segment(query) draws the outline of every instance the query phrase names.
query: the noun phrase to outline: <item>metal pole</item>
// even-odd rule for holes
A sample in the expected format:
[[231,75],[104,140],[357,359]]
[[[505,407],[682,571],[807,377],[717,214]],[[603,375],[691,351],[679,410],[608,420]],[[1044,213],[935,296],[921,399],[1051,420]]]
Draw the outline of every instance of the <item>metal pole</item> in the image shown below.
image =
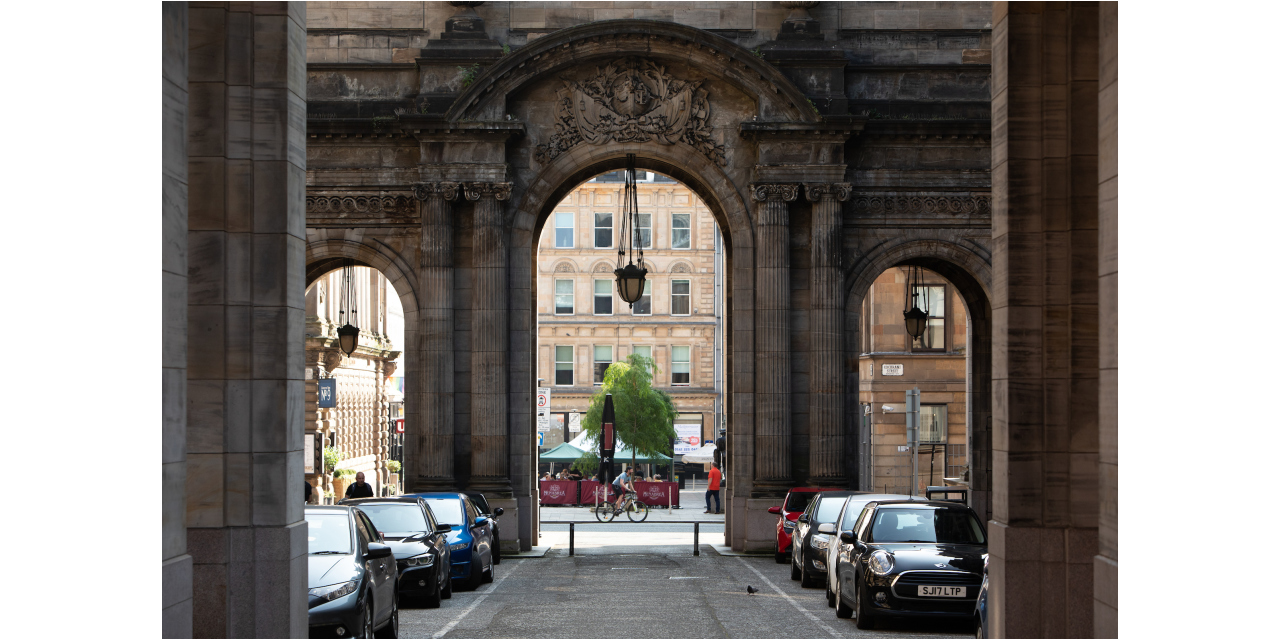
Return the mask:
[[695,557],[700,555],[699,544],[699,529],[700,523],[696,522],[694,524],[694,553]]
[[575,539],[574,538],[575,531],[574,527],[574,523],[570,522],[569,525],[569,555],[570,557],[574,556],[574,552],[575,548],[574,543]]
[[669,515],[672,514],[672,492],[671,487],[668,487],[668,511]]

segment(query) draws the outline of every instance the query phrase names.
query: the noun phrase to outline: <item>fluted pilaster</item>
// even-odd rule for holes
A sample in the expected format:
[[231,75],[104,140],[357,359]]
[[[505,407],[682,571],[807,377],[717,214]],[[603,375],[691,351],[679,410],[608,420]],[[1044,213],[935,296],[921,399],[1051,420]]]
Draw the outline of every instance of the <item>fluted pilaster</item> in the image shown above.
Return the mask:
[[791,478],[791,389],[789,331],[790,288],[788,206],[798,196],[798,186],[794,184],[753,184],[752,197],[757,202],[756,305],[755,337],[757,362],[763,363],[756,368],[756,396],[755,475],[758,482],[789,482]]
[[473,246],[473,276],[471,400],[471,487],[509,490],[508,402],[508,322],[507,249],[504,207],[501,203],[510,197],[511,183],[465,183],[464,188],[466,199],[475,202]]
[[843,312],[840,305],[842,276],[841,264],[842,248],[840,203],[849,199],[852,190],[849,183],[805,185],[806,196],[813,203],[811,252],[810,363],[809,421],[810,479],[821,484],[843,484],[846,479],[844,457],[842,360]]
[[422,362],[422,424],[412,426],[420,435],[413,457],[419,464],[416,481],[425,485],[454,486],[454,374],[453,215],[451,202],[458,198],[459,184],[451,182],[415,184],[414,195],[421,202],[422,224],[421,254],[420,327]]

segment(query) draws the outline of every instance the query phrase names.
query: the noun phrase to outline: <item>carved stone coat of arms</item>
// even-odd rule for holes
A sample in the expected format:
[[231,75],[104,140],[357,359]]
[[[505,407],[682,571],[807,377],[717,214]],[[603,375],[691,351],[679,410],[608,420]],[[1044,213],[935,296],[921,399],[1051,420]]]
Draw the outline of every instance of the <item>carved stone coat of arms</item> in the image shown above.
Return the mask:
[[708,119],[710,111],[706,91],[701,88],[703,80],[684,80],[673,77],[662,67],[651,61],[634,57],[616,60],[603,68],[598,68],[595,76],[583,81],[564,79],[564,87],[557,92],[555,131],[548,143],[536,146],[535,159],[544,165],[579,143],[601,145],[610,142],[646,142],[652,140],[668,145],[685,142],[721,166],[726,165],[724,145],[715,145]]

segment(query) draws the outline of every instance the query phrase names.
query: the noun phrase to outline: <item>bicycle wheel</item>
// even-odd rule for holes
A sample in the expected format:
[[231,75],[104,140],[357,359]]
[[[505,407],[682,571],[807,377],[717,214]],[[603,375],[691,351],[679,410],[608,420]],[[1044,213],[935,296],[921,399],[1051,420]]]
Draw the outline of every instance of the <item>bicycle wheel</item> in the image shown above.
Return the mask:
[[627,512],[628,518],[633,522],[641,522],[645,521],[649,513],[649,507],[644,503],[639,501],[635,501],[628,507]]
[[613,520],[614,516],[614,505],[611,503],[602,503],[594,508],[595,517],[601,522],[609,522]]

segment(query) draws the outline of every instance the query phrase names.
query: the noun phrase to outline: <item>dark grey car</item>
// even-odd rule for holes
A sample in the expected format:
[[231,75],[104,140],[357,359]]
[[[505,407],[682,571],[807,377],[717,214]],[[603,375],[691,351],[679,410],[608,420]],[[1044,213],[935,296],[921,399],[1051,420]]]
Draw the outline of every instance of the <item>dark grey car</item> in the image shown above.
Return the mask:
[[492,523],[493,540],[492,549],[492,561],[495,565],[501,563],[501,550],[499,521],[498,517],[504,513],[504,509],[500,507],[491,509],[484,494],[476,492],[464,492],[472,501],[482,516],[489,518]]
[[314,638],[373,637],[396,637],[398,633],[397,569],[391,548],[382,542],[382,538],[368,517],[357,508],[346,506],[312,506],[304,509],[308,527],[308,617],[310,636]]
[[826,575],[827,548],[832,539],[829,534],[819,533],[818,529],[821,524],[834,522],[847,498],[861,492],[847,491],[824,491],[819,493],[811,500],[803,513],[798,517],[795,528],[792,533],[791,568],[791,579],[800,581],[802,587],[817,587]]
[[410,497],[344,499],[340,504],[360,507],[384,536],[385,543],[392,548],[399,573],[399,590],[403,600],[422,598],[428,608],[440,607],[442,599],[452,598],[451,558],[447,537],[451,530],[450,525],[438,524],[424,500]]

